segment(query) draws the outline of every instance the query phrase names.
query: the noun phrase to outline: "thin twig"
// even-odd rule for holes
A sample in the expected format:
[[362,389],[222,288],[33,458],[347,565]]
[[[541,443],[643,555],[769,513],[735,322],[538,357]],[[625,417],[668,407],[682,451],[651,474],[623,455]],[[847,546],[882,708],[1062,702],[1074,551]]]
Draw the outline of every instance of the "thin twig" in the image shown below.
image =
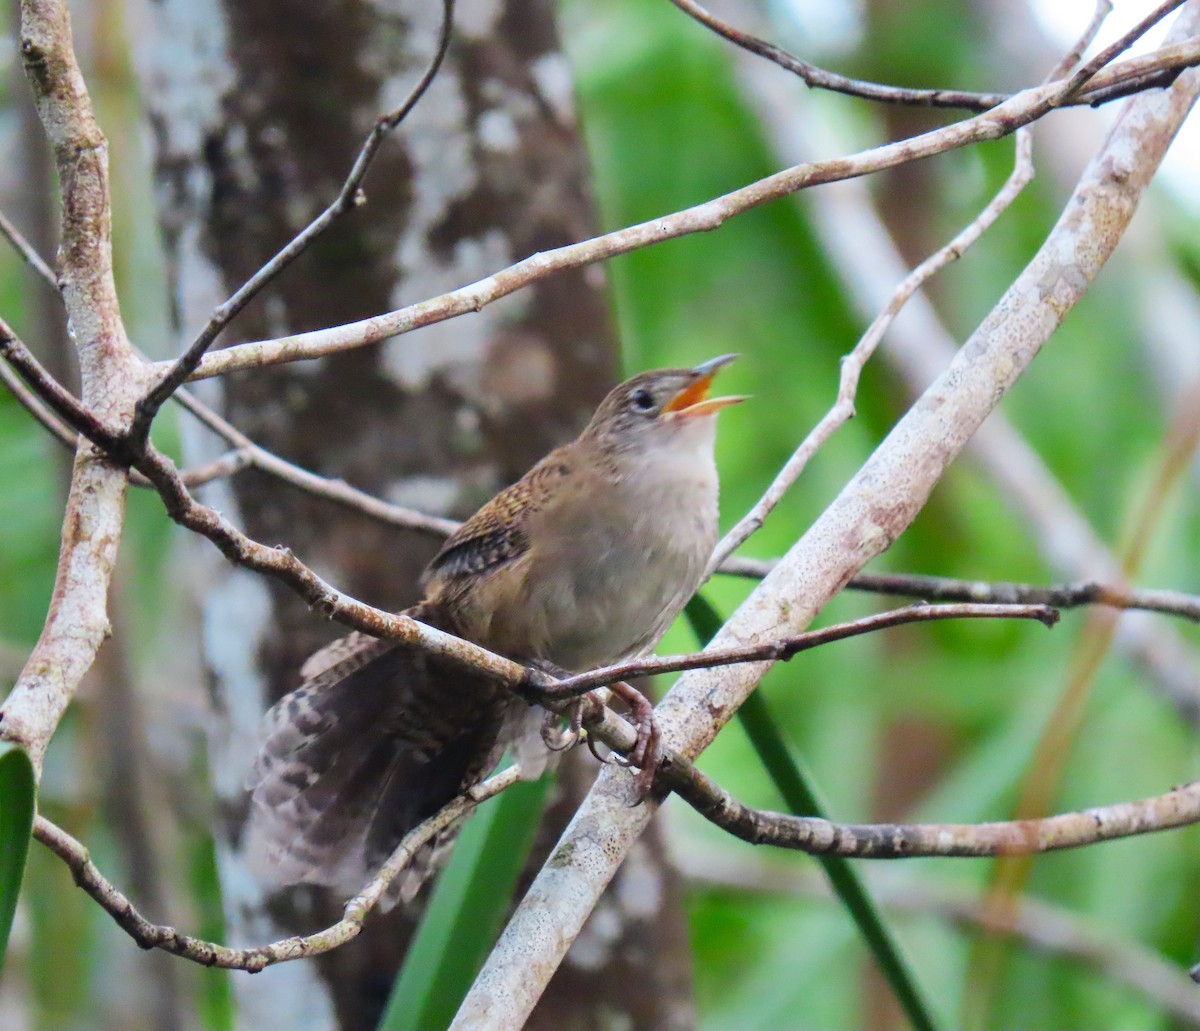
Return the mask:
[[[7,330],[0,319],[0,354],[4,355],[0,363],[0,379],[20,404],[64,446],[74,451],[78,447],[79,437],[17,374],[4,353]],[[255,454],[243,447],[238,447],[199,467],[182,471],[180,475],[185,485],[191,488],[232,475],[254,464]],[[134,469],[129,480],[133,485],[144,488],[152,487],[149,480]]]
[[[693,0],[671,0],[674,5],[698,22],[742,49],[761,57],[796,75],[810,88],[827,90],[864,99],[900,105],[967,110],[984,112],[1010,99],[1013,94],[900,87],[855,79],[818,67],[771,43],[735,27],[716,16]],[[1095,70],[1081,69],[1081,79],[1064,100],[1064,104],[1084,104],[1095,106],[1129,94],[1129,82],[1086,85],[1096,73],[1185,0],[1171,0],[1155,10],[1110,48],[1097,57]],[[1084,35],[1088,43],[1067,55],[1068,67],[1076,64],[1096,32],[1090,27]],[[1144,75],[1143,85],[1153,78],[1155,85],[1166,85],[1174,79],[1162,80],[1162,68]],[[1111,1],[1103,0],[1107,9],[1093,16],[1093,23],[1102,22],[1111,9]]]
[[880,102],[923,107],[963,109],[981,112],[995,107],[1009,98],[1010,94],[937,89],[918,89],[901,87],[854,79],[816,66],[771,43],[735,27],[719,18],[693,0],[670,0],[674,5],[693,19],[740,48],[770,61],[796,75],[809,87]]
[[935,274],[964,254],[1012,203],[1032,178],[1031,136],[1027,125],[1017,130],[1014,168],[1001,188],[979,214],[950,241],[932,254],[906,276],[849,354],[842,359],[838,390],[835,403],[803,440],[775,477],[759,500],[727,533],[715,548],[706,571],[706,578],[711,576],[747,539],[760,529],[769,515],[800,476],[810,460],[836,431],[856,415],[855,399],[862,372],[905,304]]
[[174,396],[175,401],[210,430],[247,457],[248,464],[316,497],[323,498],[359,512],[388,525],[408,528],[443,538],[454,532],[461,525],[457,521],[427,514],[407,507],[390,503],[340,480],[321,476],[288,461],[258,444],[186,390],[180,389]]
[[[854,178],[983,141],[1001,138],[1036,120],[1058,104],[1067,84],[1059,83],[1024,90],[990,111],[914,137],[846,157],[797,165],[700,204],[597,237],[530,256],[475,283],[405,307],[342,326],[274,339],[236,345],[205,355],[190,379],[202,379],[239,370],[322,357],[391,338],[483,307],[523,287],[561,271],[578,268],[663,241],[719,228],[725,221],[762,204],[817,185]],[[1112,85],[1135,75],[1143,78],[1155,61],[1174,71],[1200,63],[1200,40],[1192,40],[1142,58],[1116,64],[1092,80]]]
[[[19,376],[4,355],[0,362],[0,378],[19,404],[59,441],[67,447],[74,450],[79,440],[73,429],[62,420],[49,405],[40,398]],[[0,319],[0,353],[2,353],[11,332]]]
[[0,210],[0,235],[4,236],[28,265],[43,279],[49,283],[53,288],[58,289],[58,281],[54,272],[28,240]]
[[230,297],[214,311],[208,323],[190,345],[139,403],[130,433],[135,442],[145,440],[151,423],[164,402],[187,380],[218,335],[247,304],[340,217],[364,202],[365,198],[360,189],[363,179],[383,142],[417,104],[435,78],[449,47],[453,24],[454,0],[443,0],[443,19],[435,53],[425,72],[403,103],[393,111],[378,118],[363,144],[337,196],[316,219],[298,234]]
[[[930,602],[971,602],[997,604],[1042,604],[1058,609],[1069,609],[1092,605],[1101,605],[1126,610],[1141,610],[1176,616],[1200,623],[1200,596],[1172,590],[1131,588],[1117,584],[1092,581],[1047,586],[1012,582],[975,580],[915,574],[860,574],[848,581],[847,588],[858,591],[919,599]],[[761,580],[778,561],[731,557],[720,569],[723,574]]]
[[0,360],[6,361],[55,415],[69,426],[85,436],[108,455],[118,461],[127,452],[126,442],[123,434],[104,425],[94,412],[62,386],[37,359],[1,317],[0,319]]
[[571,697],[614,682],[637,677],[762,661],[788,661],[799,653],[830,643],[909,623],[951,619],[982,618],[1034,619],[1051,628],[1058,622],[1058,613],[1051,607],[1040,604],[951,604],[936,605],[918,604],[775,640],[739,647],[709,650],[683,655],[635,659],[559,680],[549,691],[533,691],[539,697],[554,698]]
[[35,818],[34,837],[68,865],[78,886],[94,899],[142,949],[157,948],[208,967],[239,969],[253,973],[280,962],[320,955],[358,937],[365,919],[418,850],[439,832],[468,815],[477,805],[507,789],[519,779],[519,769],[512,766],[460,795],[407,834],[382,868],[360,892],[345,903],[343,919],[321,931],[305,936],[294,936],[265,945],[238,949],[186,935],[169,926],[152,923],[139,913],[128,898],[99,872],[82,843],[42,816]]
[[[1075,96],[1106,66],[1130,47],[1150,29],[1187,0],[1164,0],[1129,30],[1078,68],[1068,80],[1066,98]],[[1089,44],[1105,15],[1098,8],[1091,23],[1081,38]],[[1075,52],[1067,55],[1064,61],[1069,61]]]

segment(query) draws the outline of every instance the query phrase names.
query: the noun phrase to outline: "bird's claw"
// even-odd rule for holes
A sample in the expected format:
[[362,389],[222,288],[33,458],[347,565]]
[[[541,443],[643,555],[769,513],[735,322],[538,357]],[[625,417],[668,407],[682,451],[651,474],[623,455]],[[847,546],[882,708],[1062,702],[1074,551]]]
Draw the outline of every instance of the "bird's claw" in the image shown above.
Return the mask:
[[657,770],[661,762],[660,733],[654,717],[653,706],[645,695],[628,683],[618,682],[610,685],[611,692],[626,702],[630,710],[629,716],[637,732],[637,739],[634,747],[622,761],[622,765],[638,767],[635,777],[635,796],[632,804],[636,806],[645,800],[652,788]]
[[583,717],[583,707],[582,700],[575,700],[567,713],[567,726],[559,730],[559,714],[547,710],[541,731],[542,740],[548,749],[556,752],[568,750],[578,744],[585,737],[582,729]]

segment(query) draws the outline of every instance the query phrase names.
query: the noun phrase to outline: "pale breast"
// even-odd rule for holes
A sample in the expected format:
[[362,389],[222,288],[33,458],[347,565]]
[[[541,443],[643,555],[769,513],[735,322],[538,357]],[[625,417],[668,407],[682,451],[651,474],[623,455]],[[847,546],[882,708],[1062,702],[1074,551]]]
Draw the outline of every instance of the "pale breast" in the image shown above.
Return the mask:
[[537,543],[530,558],[521,604],[509,610],[506,631],[535,645],[538,656],[570,670],[582,670],[616,661],[656,644],[698,586],[717,534],[717,478],[711,457],[706,461],[683,463],[689,471],[681,476],[678,462],[669,469],[626,478],[582,504],[555,511],[553,521],[533,535]]

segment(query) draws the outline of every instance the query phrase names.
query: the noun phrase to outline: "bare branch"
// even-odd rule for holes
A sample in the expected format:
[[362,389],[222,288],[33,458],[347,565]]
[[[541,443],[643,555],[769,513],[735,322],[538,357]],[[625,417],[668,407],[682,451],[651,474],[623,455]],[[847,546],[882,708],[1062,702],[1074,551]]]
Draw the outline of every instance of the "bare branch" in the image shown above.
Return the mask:
[[5,350],[9,341],[15,339],[7,325],[0,318],[0,378],[19,404],[24,408],[61,443],[74,451],[78,443],[78,438],[74,430],[61,419],[49,405],[24,383],[7,360]]
[[511,786],[519,779],[517,767],[511,767],[462,794],[408,833],[377,875],[360,892],[345,903],[343,919],[321,931],[305,936],[295,936],[264,945],[238,949],[188,936],[167,925],[154,924],[139,913],[128,898],[99,872],[83,844],[42,816],[36,817],[33,836],[67,864],[78,886],[97,902],[142,949],[160,949],[204,966],[243,970],[253,973],[280,962],[320,955],[352,940],[361,932],[366,917],[419,849],[442,830],[468,815],[476,806]]
[[[735,27],[714,15],[694,0],[671,0],[674,5],[698,22],[749,53],[762,57],[797,76],[809,87],[880,102],[911,106],[987,111],[1010,99],[1013,94],[899,87],[854,79],[816,66],[771,43]],[[1173,82],[1178,69],[1168,72],[1162,67],[1130,75],[1123,72],[1119,82],[1107,76],[1102,83],[1090,82],[1100,69],[1185,1],[1170,0],[1156,9],[1121,39],[1097,57],[1095,69],[1083,71],[1079,85],[1063,100],[1064,105],[1083,104],[1095,106],[1134,92],[1133,84],[1165,86]],[[1060,66],[1062,73],[1076,64],[1111,10],[1111,0],[1100,0],[1091,22]]]
[[[148,379],[148,367],[132,352],[122,322],[113,278],[106,141],[95,120],[86,87],[73,53],[69,15],[64,0],[24,0],[21,6],[20,50],[39,116],[55,153],[62,204],[59,284],[78,351],[83,395],[81,410],[100,429],[125,426]],[[47,743],[109,629],[106,601],[123,525],[127,473],[88,445],[78,448],[65,512],[59,560],[51,603],[41,635],[20,678],[0,709],[0,736],[26,747],[39,771]],[[4,326],[0,348],[10,356],[16,338]]]
[[740,48],[770,61],[796,75],[810,88],[827,90],[864,99],[902,105],[986,111],[1009,99],[1010,95],[1002,93],[984,93],[943,89],[913,89],[854,79],[816,66],[767,41],[738,29],[713,14],[694,0],[670,0],[675,6],[698,22]]
[[[800,164],[698,205],[578,243],[535,254],[473,284],[397,310],[338,327],[232,346],[205,356],[189,379],[202,379],[244,369],[317,358],[374,343],[481,308],[533,282],[560,271],[577,268],[670,239],[719,228],[725,221],[757,206],[816,185],[858,177],[968,145],[1009,135],[1057,106],[1071,84],[1057,83],[1025,90],[986,113],[917,136],[843,158]],[[1169,67],[1180,69],[1200,63],[1200,39],[1187,41],[1171,51]],[[1125,76],[1146,75],[1145,61],[1118,63],[1092,81],[1123,82]]]
[[358,511],[385,524],[413,529],[440,537],[449,536],[460,524],[456,521],[431,515],[387,502],[340,480],[323,477],[286,460],[256,443],[213,410],[184,389],[174,395],[175,400],[206,427],[247,457],[248,464],[307,493]]
[[908,607],[877,614],[788,637],[735,648],[715,649],[682,655],[636,659],[561,679],[551,689],[532,692],[541,700],[575,696],[616,681],[645,676],[762,661],[788,661],[799,653],[830,643],[909,623],[951,619],[980,618],[1034,619],[1051,628],[1058,622],[1058,612],[1043,604],[951,604],[934,606],[919,603]]
[[[1095,579],[1114,585],[1123,582],[1119,563],[1042,459],[1001,410],[994,413],[973,437],[968,453],[999,486],[1003,497],[1034,533],[1036,546],[1046,560],[1069,577]],[[891,295],[894,285],[908,270],[875,209],[868,191],[856,180],[832,188],[822,204],[811,205],[809,213],[823,245],[861,316],[870,319]],[[1169,699],[1183,719],[1200,727],[1200,696],[1195,675],[1197,657],[1178,634],[1159,622],[1122,620],[1118,644],[1124,653],[1149,671],[1148,683]],[[802,93],[769,72],[761,62],[746,61],[745,68],[777,145],[788,161],[804,160],[810,146],[830,153],[845,149],[839,126],[805,103]],[[950,362],[961,343],[944,327],[928,298],[921,293],[908,305],[906,316],[893,326],[885,355],[915,398]],[[873,256],[870,262],[861,261],[864,252]]]
[[[846,584],[848,589],[871,593],[914,598],[929,602],[971,602],[993,604],[1037,604],[1059,609],[1069,609],[1093,605],[1102,605],[1119,609],[1148,611],[1177,616],[1200,623],[1200,596],[1168,589],[1143,589],[1095,581],[1046,586],[1011,582],[975,580],[915,574],[858,574]],[[733,557],[728,559],[719,571],[724,574],[756,579],[766,576],[778,561]]]
[[[903,279],[853,349],[843,360],[836,402],[802,442],[755,505],[717,544],[705,575],[709,578],[748,538],[758,531],[819,449],[833,433],[855,415],[855,399],[862,372],[904,306],[935,274],[963,256],[1011,205],[1034,177],[1032,155],[1032,135],[1028,125],[1016,131],[1014,167],[1004,184],[982,211],[948,243],[933,253]],[[1096,13],[1070,52],[1058,63],[1047,79],[1047,84],[1066,74],[1099,30],[1112,5],[1104,0],[1097,5]],[[1104,53],[1104,62],[1092,61],[1069,80],[1077,89],[1132,42],[1137,37],[1129,33],[1124,47],[1111,46]]]
[[360,186],[383,141],[403,120],[423,96],[437,74],[449,46],[453,24],[454,0],[442,0],[443,20],[435,53],[427,69],[404,102],[395,110],[378,118],[363,144],[337,196],[322,213],[297,235],[227,300],[216,309],[209,321],[182,356],[176,360],[138,404],[135,419],[130,432],[135,441],[146,440],[151,423],[164,402],[188,379],[218,335],[245,306],[340,217],[365,201]]
[[127,450],[123,433],[104,425],[96,414],[58,382],[15,334],[4,320],[0,318],[0,358],[6,361],[21,377],[28,386],[58,418],[80,433],[115,461]]
[[1012,203],[1033,177],[1030,129],[1026,126],[1017,131],[1014,168],[1000,190],[975,218],[948,243],[928,257],[905,277],[850,353],[842,359],[838,391],[835,403],[810,432],[777,474],[758,502],[727,533],[715,548],[706,571],[706,578],[711,576],[746,540],[761,528],[770,512],[776,507],[816,453],[835,432],[855,415],[855,399],[862,371],[905,304],[936,273],[963,255]]
[[1106,841],[1187,826],[1200,822],[1200,781],[1174,788],[1162,795],[1042,818],[973,824],[841,824],[814,817],[795,816],[747,807],[690,763],[676,772],[666,759],[660,779],[705,818],[727,832],[752,844],[768,844],[816,855],[832,855],[863,859],[891,859],[925,857],[976,857],[1029,854],[1075,848]]
[[57,291],[58,287],[58,282],[54,272],[28,240],[0,210],[0,235],[4,236],[28,265],[45,281]]

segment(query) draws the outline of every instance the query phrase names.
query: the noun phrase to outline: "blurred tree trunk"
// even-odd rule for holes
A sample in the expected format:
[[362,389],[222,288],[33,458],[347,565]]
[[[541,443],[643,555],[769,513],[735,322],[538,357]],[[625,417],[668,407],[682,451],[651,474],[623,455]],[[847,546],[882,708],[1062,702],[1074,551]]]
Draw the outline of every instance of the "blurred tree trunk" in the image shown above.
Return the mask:
[[[398,104],[429,63],[438,35],[441,4],[426,2],[165,0],[154,6],[156,30],[141,59],[156,146],[158,199],[179,347],[203,325],[213,306],[230,294],[335,195],[374,117]],[[382,150],[364,184],[368,204],[343,219],[238,318],[229,340],[272,337],[355,320],[470,282],[526,255],[589,235],[592,221],[583,150],[573,122],[570,80],[548,0],[459,3],[455,39],[441,73],[415,110]],[[236,375],[198,390],[257,442],[306,467],[428,512],[463,516],[580,427],[615,377],[618,350],[601,277],[595,269],[561,275],[472,316],[320,362]],[[240,783],[253,754],[255,726],[262,709],[292,687],[304,657],[340,631],[308,611],[294,596],[257,576],[223,565],[206,549],[205,650],[211,688],[210,760],[220,816],[217,834],[229,935],[239,943],[259,942],[327,924],[341,915],[338,901],[312,889],[267,897],[246,872],[238,851],[244,801]],[[254,472],[208,488],[205,498],[263,542],[285,544],[343,589],[376,605],[396,610],[417,600],[417,576],[439,543],[299,493]],[[318,963],[293,963],[235,981],[241,1027],[373,1028],[413,928],[414,908],[372,921],[363,937]],[[687,942],[676,888],[661,895],[675,912],[645,921],[642,965],[603,963],[587,968],[588,992],[619,1016],[639,994],[657,1001],[624,1027],[686,1026],[691,1014]],[[611,1022],[551,991],[540,1012],[545,1027],[600,1028]],[[199,462],[223,450],[211,435],[188,431],[189,458]]]

